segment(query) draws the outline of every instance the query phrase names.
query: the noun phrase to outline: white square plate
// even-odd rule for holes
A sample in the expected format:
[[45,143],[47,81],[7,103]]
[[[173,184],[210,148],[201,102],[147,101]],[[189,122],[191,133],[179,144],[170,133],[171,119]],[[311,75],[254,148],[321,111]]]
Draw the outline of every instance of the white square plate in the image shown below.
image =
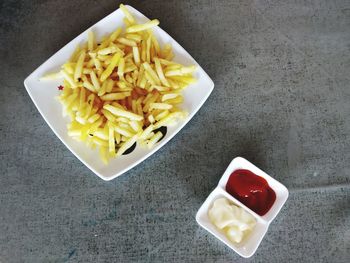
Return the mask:
[[[87,41],[87,32],[92,29],[99,41],[103,36],[112,32],[118,27],[123,26],[123,20],[124,16],[121,10],[118,9],[95,24],[70,42],[51,57],[25,79],[24,84],[31,98],[41,114],[50,127],[58,137],[76,157],[97,175],[104,180],[111,180],[122,174],[135,166],[147,158],[154,153],[164,145],[182,129],[200,108],[209,96],[214,87],[214,83],[206,73],[190,55],[175,40],[159,27],[155,27],[153,31],[161,45],[168,43],[172,45],[175,56],[174,60],[185,65],[197,65],[198,67],[194,75],[198,79],[197,83],[191,85],[183,92],[184,100],[182,107],[189,113],[187,118],[181,121],[176,126],[168,127],[166,136],[150,150],[137,146],[135,150],[131,153],[117,158],[113,158],[107,166],[101,161],[97,150],[92,150],[82,143],[74,140],[67,135],[67,123],[69,123],[69,117],[62,117],[62,106],[55,98],[59,93],[57,87],[63,82],[59,80],[55,81],[39,81],[40,77],[47,73],[59,71],[61,66],[68,60],[78,44],[81,44]],[[140,24],[150,20],[131,6],[127,6],[129,11]]]

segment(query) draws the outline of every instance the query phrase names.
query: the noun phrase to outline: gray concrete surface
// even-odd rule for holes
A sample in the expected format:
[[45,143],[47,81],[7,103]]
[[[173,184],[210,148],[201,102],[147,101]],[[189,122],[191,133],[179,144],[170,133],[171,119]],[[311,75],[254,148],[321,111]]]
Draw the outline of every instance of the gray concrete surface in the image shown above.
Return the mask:
[[[160,19],[162,27],[183,45],[212,77],[216,85],[214,92],[193,120],[168,144],[146,161],[114,181],[105,182],[96,177],[69,152],[55,136],[41,117],[26,92],[23,83],[24,78],[52,54],[81,32],[117,8],[119,1],[93,0],[27,1],[3,0],[0,4],[0,174],[0,262],[270,262],[350,262],[350,63],[350,1],[335,0],[295,1],[251,1],[126,1],[148,16]],[[255,256],[245,261],[198,226],[195,221],[195,213],[215,185],[232,158],[237,156],[245,157],[286,185],[290,191],[290,199],[272,224]]]

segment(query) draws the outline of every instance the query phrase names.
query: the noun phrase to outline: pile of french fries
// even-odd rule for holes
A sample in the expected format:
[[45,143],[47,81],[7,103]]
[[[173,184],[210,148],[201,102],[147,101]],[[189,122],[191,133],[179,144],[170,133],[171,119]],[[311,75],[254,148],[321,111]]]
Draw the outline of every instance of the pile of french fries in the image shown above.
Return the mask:
[[183,101],[182,90],[197,80],[191,74],[196,70],[196,66],[184,66],[172,61],[174,56],[171,46],[167,44],[161,47],[151,29],[159,24],[159,20],[155,19],[143,24],[137,24],[134,18],[124,5],[119,5],[124,14],[125,31],[120,28],[104,38],[100,43],[96,43],[95,36],[91,30],[88,34],[88,42],[84,45],[77,48],[69,61],[62,66],[60,72],[47,75],[42,78],[47,80],[63,77],[63,90],[57,99],[62,103],[64,116],[70,116],[71,122],[68,126],[68,134],[75,139],[84,142],[92,148],[99,147],[100,155],[104,163],[108,163],[111,157],[120,156],[136,142],[149,148],[155,145],[163,136],[160,131],[154,132],[157,128],[174,124],[177,120],[185,117],[186,113],[178,107]]

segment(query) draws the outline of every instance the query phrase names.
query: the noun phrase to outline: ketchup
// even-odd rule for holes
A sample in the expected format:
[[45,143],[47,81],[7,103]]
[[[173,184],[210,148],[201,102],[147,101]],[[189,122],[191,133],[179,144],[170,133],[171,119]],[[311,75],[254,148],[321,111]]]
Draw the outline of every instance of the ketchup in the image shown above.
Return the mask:
[[276,199],[276,195],[273,189],[269,186],[267,181],[263,178],[259,176],[248,170],[238,169],[231,174],[228,181],[226,185],[226,191],[248,207],[255,212],[261,216],[265,215],[271,208]]

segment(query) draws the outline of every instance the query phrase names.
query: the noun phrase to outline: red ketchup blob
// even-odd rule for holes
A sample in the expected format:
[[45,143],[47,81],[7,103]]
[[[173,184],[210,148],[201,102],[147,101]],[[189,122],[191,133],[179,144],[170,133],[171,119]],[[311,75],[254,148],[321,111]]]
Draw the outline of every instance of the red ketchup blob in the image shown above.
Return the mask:
[[228,181],[226,185],[226,191],[230,194],[248,207],[255,212],[261,216],[265,215],[269,211],[276,199],[276,195],[273,189],[269,185],[267,181],[263,178],[259,176],[248,170],[240,169],[233,172],[230,176]]

